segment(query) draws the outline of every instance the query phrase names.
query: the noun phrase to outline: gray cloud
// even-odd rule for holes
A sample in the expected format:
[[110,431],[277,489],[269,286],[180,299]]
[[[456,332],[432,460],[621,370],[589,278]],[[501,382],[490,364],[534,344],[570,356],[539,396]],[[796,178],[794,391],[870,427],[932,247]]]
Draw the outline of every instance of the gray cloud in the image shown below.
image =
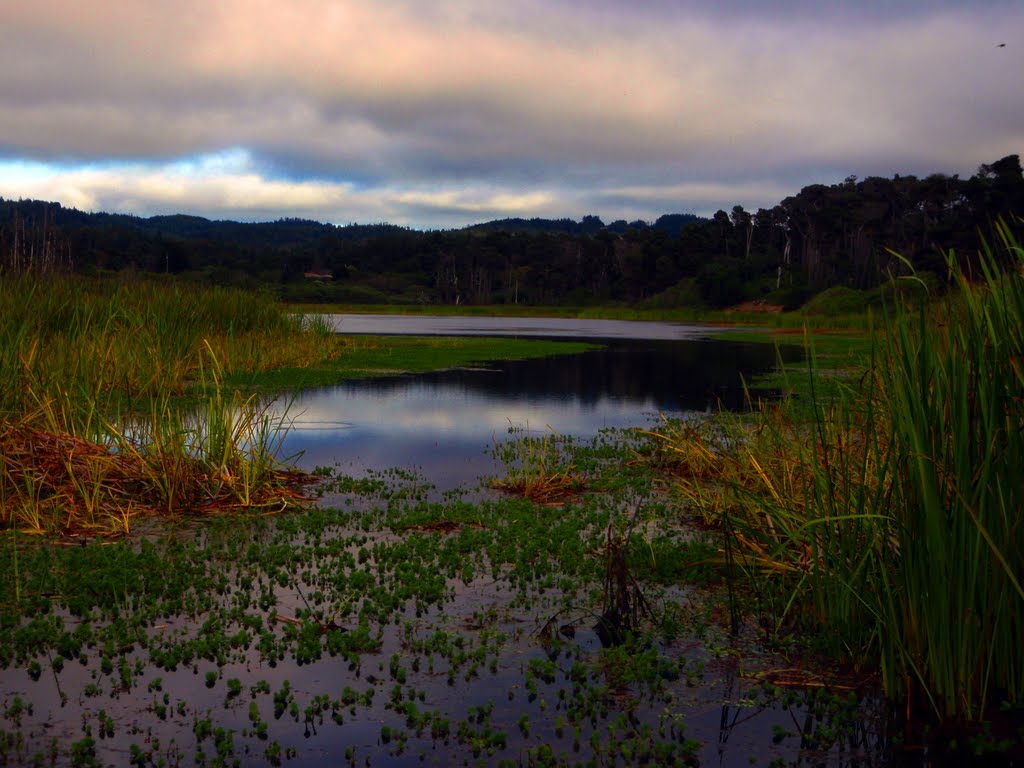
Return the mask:
[[[651,218],[663,212],[768,205],[808,183],[836,181],[848,175],[974,171],[978,164],[1024,149],[1024,46],[994,47],[1006,30],[1023,27],[1020,3],[893,2],[788,4],[781,10],[760,2],[679,3],[414,1],[189,2],[110,0],[101,15],[80,3],[0,3],[0,151],[10,160],[29,158],[50,164],[27,177],[0,168],[0,195],[30,196],[32,184],[60,200],[80,199],[145,212],[180,210],[237,217],[303,215],[338,221],[389,219],[404,224],[449,226],[501,215],[599,215]],[[244,160],[214,172],[201,161],[184,173],[189,158],[215,158],[234,148],[244,150]]]

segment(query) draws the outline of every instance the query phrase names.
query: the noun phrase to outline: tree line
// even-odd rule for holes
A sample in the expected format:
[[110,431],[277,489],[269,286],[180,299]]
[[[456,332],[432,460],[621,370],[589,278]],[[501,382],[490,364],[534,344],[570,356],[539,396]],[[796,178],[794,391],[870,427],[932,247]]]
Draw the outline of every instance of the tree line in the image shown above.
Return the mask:
[[977,251],[980,236],[993,239],[994,220],[1024,214],[1024,181],[1019,156],[1011,155],[981,167],[968,179],[947,175],[848,178],[839,185],[812,184],[772,208],[749,212],[739,205],[708,218],[672,213],[651,222],[604,221],[593,215],[581,219],[503,219],[455,230],[421,231],[388,224],[338,226],[300,219],[247,224],[182,215],[145,218],[109,213],[86,213],[44,201],[0,199],[0,271],[71,271],[90,274],[128,269],[182,275],[199,280],[252,287],[272,287],[288,300],[386,303],[583,305],[617,303],[653,306],[701,305],[719,307],[754,299],[794,306],[811,294],[836,285],[868,289],[908,269],[945,276],[945,254],[952,251],[966,258]]

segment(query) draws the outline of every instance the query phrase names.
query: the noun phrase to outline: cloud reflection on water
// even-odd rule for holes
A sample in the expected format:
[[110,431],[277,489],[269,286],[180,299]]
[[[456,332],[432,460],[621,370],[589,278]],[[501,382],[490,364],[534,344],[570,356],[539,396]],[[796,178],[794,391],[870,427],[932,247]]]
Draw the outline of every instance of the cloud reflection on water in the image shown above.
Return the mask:
[[292,429],[285,443],[284,452],[305,451],[300,464],[307,468],[352,462],[346,469],[360,475],[362,470],[402,466],[417,467],[435,484],[445,489],[474,481],[478,476],[499,472],[485,451],[493,442],[504,440],[511,426],[542,432],[588,436],[605,427],[624,427],[638,424],[658,410],[652,398],[639,402],[603,398],[590,404],[577,397],[534,401],[511,402],[449,386],[428,384],[411,379],[403,385],[383,391],[372,389],[372,383],[314,390],[300,396],[289,411]]
[[298,465],[308,469],[339,464],[352,475],[395,467],[415,467],[441,489],[452,488],[501,471],[486,454],[487,447],[506,438],[510,427],[590,438],[604,428],[642,426],[658,416],[700,412],[719,406],[735,409],[744,403],[740,374],[747,379],[774,366],[777,352],[769,345],[707,340],[708,327],[668,323],[538,318],[498,318],[350,315],[335,317],[347,333],[446,335],[507,335],[602,340],[604,347],[577,354],[518,361],[498,361],[489,366],[356,381],[300,393],[288,412],[293,427],[284,444],[284,454],[304,451]]

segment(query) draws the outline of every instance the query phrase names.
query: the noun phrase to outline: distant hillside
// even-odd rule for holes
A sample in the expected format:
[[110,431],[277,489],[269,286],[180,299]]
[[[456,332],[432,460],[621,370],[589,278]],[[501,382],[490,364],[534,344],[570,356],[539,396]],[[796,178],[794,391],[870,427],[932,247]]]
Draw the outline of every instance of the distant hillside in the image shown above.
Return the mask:
[[693,214],[667,214],[660,217],[652,224],[638,220],[631,222],[619,220],[607,225],[598,217],[591,215],[585,216],[578,222],[572,219],[516,218],[506,218],[468,226],[465,230],[479,232],[508,232],[536,234],[541,233],[552,233],[594,235],[604,229],[622,234],[629,229],[652,229],[665,231],[672,237],[676,237],[686,224],[708,220]]
[[500,232],[537,234],[538,233],[592,234],[602,229],[604,225],[600,218],[595,216],[586,216],[579,222],[568,218],[556,219],[532,218],[528,219],[516,218],[506,218],[468,226],[464,230],[475,232]]
[[125,215],[100,213],[94,214],[99,224],[109,220],[110,225],[131,227],[142,231],[185,240],[204,240],[224,242],[250,246],[272,246],[293,247],[314,242],[325,236],[334,236],[350,239],[357,239],[402,231],[406,228],[388,224],[368,225],[349,225],[342,227],[305,219],[287,218],[271,222],[244,223],[227,220],[211,220],[200,217],[180,214],[143,218]]

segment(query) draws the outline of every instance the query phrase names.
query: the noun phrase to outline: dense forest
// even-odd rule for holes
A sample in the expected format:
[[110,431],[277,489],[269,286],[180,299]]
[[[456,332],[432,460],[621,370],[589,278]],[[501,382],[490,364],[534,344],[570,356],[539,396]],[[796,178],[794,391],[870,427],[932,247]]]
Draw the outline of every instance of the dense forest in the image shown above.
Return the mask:
[[128,269],[175,274],[215,283],[272,288],[287,300],[379,303],[585,305],[619,303],[647,306],[726,306],[754,299],[794,307],[813,293],[835,285],[868,289],[909,268],[945,279],[944,254],[951,251],[966,257],[976,252],[981,238],[992,238],[994,220],[1024,214],[1024,176],[1018,154],[982,166],[969,180],[947,175],[849,178],[837,185],[810,185],[772,208],[749,212],[738,205],[709,219],[687,214],[664,215],[652,223],[617,221],[607,224],[594,215],[581,220],[505,219],[454,230],[420,231],[387,224],[338,226],[297,219],[263,223],[216,221],[184,215],[145,218],[107,213],[85,213],[50,202],[0,199],[0,270],[71,271],[90,274]]

